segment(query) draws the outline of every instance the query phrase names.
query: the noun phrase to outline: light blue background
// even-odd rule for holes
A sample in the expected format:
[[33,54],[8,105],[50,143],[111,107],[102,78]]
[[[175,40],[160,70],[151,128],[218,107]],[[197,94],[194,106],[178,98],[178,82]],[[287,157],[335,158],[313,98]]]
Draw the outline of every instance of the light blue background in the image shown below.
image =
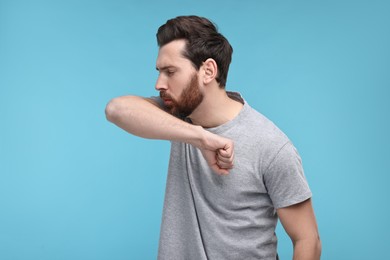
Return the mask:
[[[49,260],[60,259],[156,259],[169,147],[169,142],[145,140],[129,135],[105,120],[104,107],[111,98],[132,93],[145,96],[155,95],[154,84],[156,79],[155,62],[157,51],[155,36],[156,29],[169,18],[184,14],[195,14],[212,18],[235,48],[227,89],[240,91],[251,105],[273,120],[294,142],[303,158],[306,175],[314,194],[313,199],[323,245],[323,259],[390,259],[389,240],[389,184],[390,178],[389,156],[390,20],[390,3],[386,1],[148,1],[54,1],[0,0],[0,259],[8,260],[31,259]],[[280,259],[291,259],[292,251],[291,242],[278,226]]]

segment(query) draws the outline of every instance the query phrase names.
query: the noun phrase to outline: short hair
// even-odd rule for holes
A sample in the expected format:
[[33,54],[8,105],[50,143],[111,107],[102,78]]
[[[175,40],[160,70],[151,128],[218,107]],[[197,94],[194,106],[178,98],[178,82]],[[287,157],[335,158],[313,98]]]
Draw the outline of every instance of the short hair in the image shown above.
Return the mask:
[[214,59],[217,65],[218,69],[216,80],[222,88],[226,86],[227,77],[229,68],[232,58],[233,49],[228,41],[218,30],[215,24],[206,18],[192,15],[190,16],[179,16],[169,20],[159,28],[156,35],[159,48],[175,40],[182,39],[186,40],[186,44],[185,49],[182,53],[184,57],[189,59],[198,71],[203,62],[210,58]]

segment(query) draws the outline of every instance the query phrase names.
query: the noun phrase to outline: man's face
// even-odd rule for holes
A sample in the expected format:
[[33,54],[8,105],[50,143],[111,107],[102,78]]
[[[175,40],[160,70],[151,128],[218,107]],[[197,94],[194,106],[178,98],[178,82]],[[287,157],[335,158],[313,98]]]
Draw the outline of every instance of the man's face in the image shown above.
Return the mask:
[[182,56],[182,51],[185,46],[185,40],[177,40],[167,44],[160,48],[156,64],[156,68],[159,72],[159,76],[156,83],[156,90],[160,91],[160,96],[164,102],[165,106],[168,108],[170,113],[186,117],[190,115],[198,106],[203,101],[203,96],[200,90],[197,72],[190,61]]
[[199,87],[197,74],[194,74],[191,78],[190,82],[188,84],[183,90],[179,98],[177,99],[174,98],[164,90],[160,90],[160,96],[163,100],[170,113],[179,116],[186,117],[190,115],[198,106],[203,100],[203,94],[200,92]]

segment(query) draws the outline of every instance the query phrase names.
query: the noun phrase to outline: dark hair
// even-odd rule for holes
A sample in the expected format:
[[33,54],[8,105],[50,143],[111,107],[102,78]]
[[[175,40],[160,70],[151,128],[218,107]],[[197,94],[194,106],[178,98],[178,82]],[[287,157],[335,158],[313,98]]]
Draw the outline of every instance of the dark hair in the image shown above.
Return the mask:
[[183,52],[183,56],[189,59],[193,64],[196,70],[198,70],[204,61],[210,58],[214,59],[218,67],[218,71],[216,79],[220,86],[225,88],[230,63],[232,58],[233,48],[225,37],[219,33],[215,25],[209,20],[205,18],[196,16],[179,16],[169,20],[157,30],[157,43],[160,48],[174,40],[182,39],[186,40],[186,48]]

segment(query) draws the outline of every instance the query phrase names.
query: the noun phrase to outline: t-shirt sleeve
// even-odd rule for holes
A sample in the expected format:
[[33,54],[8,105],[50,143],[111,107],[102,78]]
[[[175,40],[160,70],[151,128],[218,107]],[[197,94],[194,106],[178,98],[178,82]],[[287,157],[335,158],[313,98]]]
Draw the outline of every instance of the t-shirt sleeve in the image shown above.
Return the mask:
[[152,96],[148,98],[155,103],[161,108],[165,110],[166,109],[164,105],[163,100],[158,96]]
[[281,148],[269,166],[264,176],[265,184],[271,199],[274,205],[275,209],[281,208],[293,205],[304,201],[311,197],[312,195],[303,171],[302,162],[300,157],[296,149],[290,141]]

